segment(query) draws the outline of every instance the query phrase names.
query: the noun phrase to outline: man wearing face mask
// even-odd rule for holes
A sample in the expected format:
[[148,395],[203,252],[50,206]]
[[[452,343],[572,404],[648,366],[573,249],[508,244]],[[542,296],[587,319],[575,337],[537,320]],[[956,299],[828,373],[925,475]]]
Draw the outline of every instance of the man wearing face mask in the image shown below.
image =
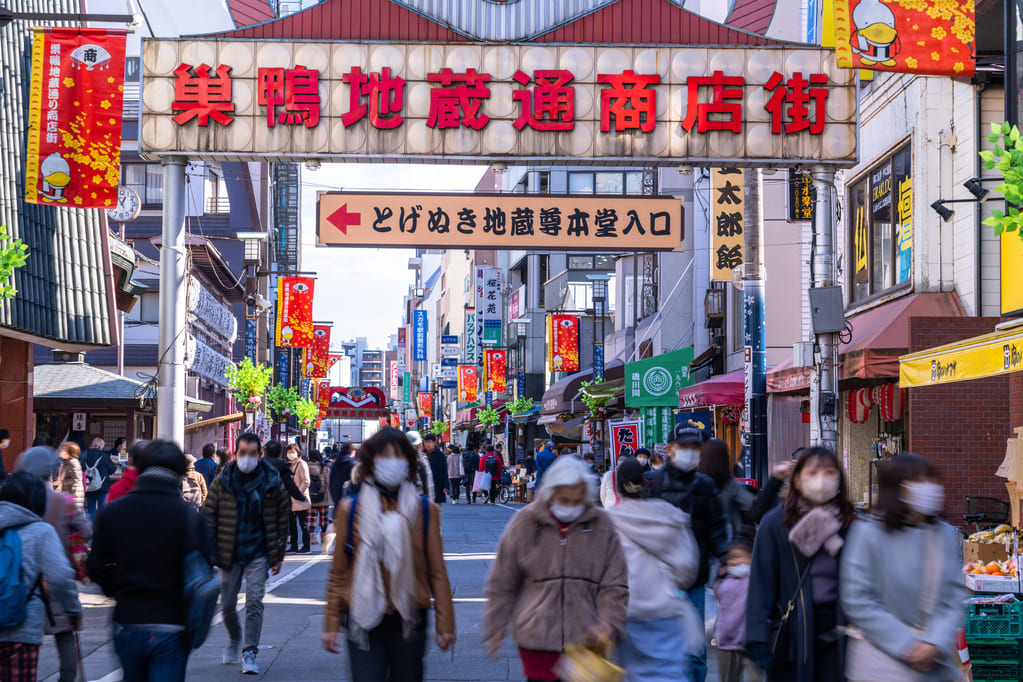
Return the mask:
[[[652,486],[652,496],[663,499],[690,515],[693,530],[700,552],[699,573],[688,594],[702,621],[704,617],[705,587],[709,577],[709,566],[711,555],[724,562],[728,551],[728,520],[721,506],[716,487],[709,477],[697,471],[702,445],[710,438],[703,425],[690,421],[675,426],[669,445],[670,460],[664,467],[645,474]],[[706,648],[701,652],[690,657],[691,678],[696,682],[703,682],[706,676]]]
[[230,638],[223,656],[224,664],[237,664],[243,635],[237,612],[237,599],[243,577],[246,584],[245,624],[242,674],[259,674],[256,661],[263,620],[263,600],[268,573],[278,574],[285,554],[291,505],[290,499],[278,470],[261,457],[260,441],[254,433],[242,433],[236,441],[236,457],[212,483],[202,512],[214,542],[213,561],[221,570],[221,604],[224,623]]

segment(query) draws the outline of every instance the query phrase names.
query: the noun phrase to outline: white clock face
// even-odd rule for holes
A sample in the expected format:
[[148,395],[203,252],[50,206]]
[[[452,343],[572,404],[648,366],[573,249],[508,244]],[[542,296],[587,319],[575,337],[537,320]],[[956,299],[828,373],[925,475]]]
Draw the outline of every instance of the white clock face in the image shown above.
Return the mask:
[[109,218],[117,222],[129,222],[137,217],[141,209],[141,201],[139,196],[135,190],[124,186],[118,186],[118,202],[116,207],[107,210]]

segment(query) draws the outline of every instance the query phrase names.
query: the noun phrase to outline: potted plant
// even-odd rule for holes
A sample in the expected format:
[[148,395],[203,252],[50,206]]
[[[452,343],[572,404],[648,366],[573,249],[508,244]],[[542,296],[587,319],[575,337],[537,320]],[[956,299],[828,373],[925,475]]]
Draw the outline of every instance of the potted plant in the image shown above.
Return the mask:
[[[247,356],[240,363],[226,367],[225,376],[236,401],[242,410],[248,415],[252,415],[261,408],[272,376],[272,367],[257,365]],[[247,418],[247,423],[252,424],[251,420]]]

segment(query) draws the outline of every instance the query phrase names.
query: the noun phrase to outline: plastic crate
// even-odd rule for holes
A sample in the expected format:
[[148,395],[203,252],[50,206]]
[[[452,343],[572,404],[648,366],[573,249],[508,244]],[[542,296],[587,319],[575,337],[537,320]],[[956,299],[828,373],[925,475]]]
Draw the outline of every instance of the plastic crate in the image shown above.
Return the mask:
[[968,639],[967,642],[971,660],[984,661],[1023,661],[1023,639]]
[[1018,682],[1021,678],[1021,664],[1017,661],[977,661],[973,659],[971,653],[971,662],[973,678],[974,682],[994,682],[1009,681]]
[[966,631],[967,639],[981,638],[996,639],[1010,639],[1023,638],[1023,602],[1009,602],[1011,603],[969,604]]

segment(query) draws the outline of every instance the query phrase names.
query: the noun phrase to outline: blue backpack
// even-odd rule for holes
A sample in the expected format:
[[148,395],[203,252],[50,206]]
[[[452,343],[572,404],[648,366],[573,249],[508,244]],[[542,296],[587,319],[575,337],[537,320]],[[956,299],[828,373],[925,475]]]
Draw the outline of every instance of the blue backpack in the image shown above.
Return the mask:
[[[358,499],[358,495],[353,495],[351,506],[347,521],[347,535],[344,550],[349,559],[354,558],[354,523]],[[428,498],[420,495],[422,507],[422,529],[424,554],[427,550],[428,531],[430,515],[430,502]]]
[[41,585],[42,579],[41,572],[33,588],[27,591],[24,585],[24,572],[22,560],[22,544],[19,529],[29,524],[8,527],[0,537],[0,630],[16,628],[22,624],[27,617],[27,605]]

